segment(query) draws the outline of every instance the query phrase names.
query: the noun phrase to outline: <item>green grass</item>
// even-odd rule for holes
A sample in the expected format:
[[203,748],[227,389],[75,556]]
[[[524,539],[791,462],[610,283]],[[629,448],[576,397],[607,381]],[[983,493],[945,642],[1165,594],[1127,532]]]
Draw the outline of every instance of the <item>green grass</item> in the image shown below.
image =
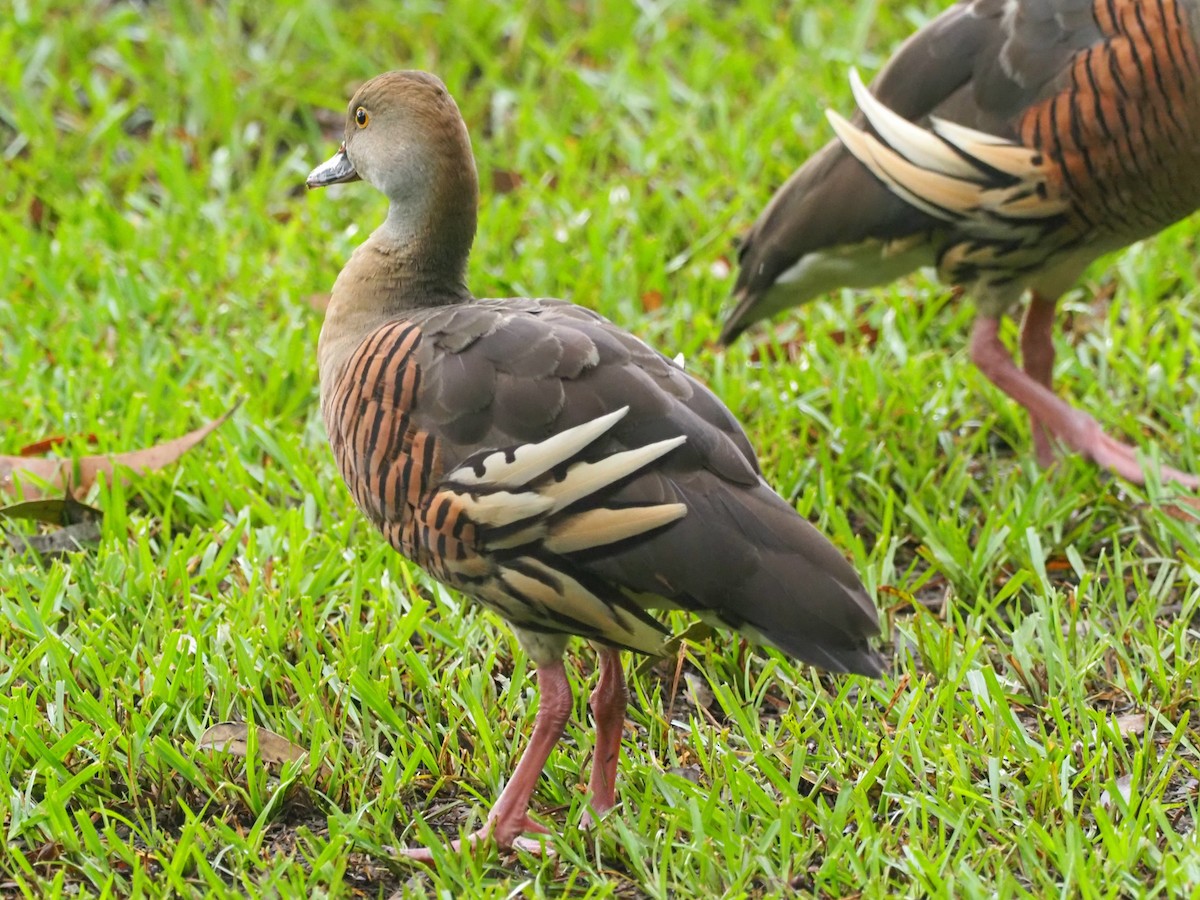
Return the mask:
[[[941,3],[583,3],[301,2],[288,11],[251,3],[17,1],[0,21],[0,454],[52,433],[75,435],[70,452],[121,451],[175,437],[248,397],[232,421],[171,469],[90,496],[106,513],[99,547],[55,561],[0,551],[0,767],[6,772],[0,893],[127,895],[754,896],[1186,896],[1200,886],[1195,830],[1199,765],[1194,618],[1200,605],[1200,543],[1195,522],[1170,515],[1170,491],[1132,489],[1074,458],[1043,474],[1032,463],[1026,418],[970,365],[964,348],[972,309],[921,276],[872,293],[829,297],[779,325],[780,343],[804,335],[795,359],[757,364],[748,340],[721,356],[711,349],[731,282],[720,271],[738,233],[797,163],[831,136],[822,109],[850,109],[847,66],[870,72]],[[306,195],[302,177],[334,149],[348,92],[368,76],[395,66],[434,69],[457,96],[473,135],[484,195],[471,275],[479,295],[561,295],[601,311],[687,363],[745,420],[770,480],[847,553],[877,597],[893,639],[894,670],[878,683],[825,677],[726,635],[689,648],[677,695],[673,660],[636,676],[616,813],[591,834],[577,831],[591,741],[584,700],[594,661],[586,646],[570,657],[578,709],[534,796],[542,820],[562,830],[556,861],[445,854],[436,873],[402,863],[389,848],[477,825],[524,745],[537,703],[531,669],[502,624],[402,563],[354,510],[332,464],[317,411],[313,295],[327,291],[344,258],[383,214],[383,199],[360,184]],[[1182,469],[1199,470],[1200,296],[1192,223],[1092,268],[1063,306],[1058,388],[1112,429]],[[209,724],[241,718],[281,733],[328,761],[327,772],[194,749]]]

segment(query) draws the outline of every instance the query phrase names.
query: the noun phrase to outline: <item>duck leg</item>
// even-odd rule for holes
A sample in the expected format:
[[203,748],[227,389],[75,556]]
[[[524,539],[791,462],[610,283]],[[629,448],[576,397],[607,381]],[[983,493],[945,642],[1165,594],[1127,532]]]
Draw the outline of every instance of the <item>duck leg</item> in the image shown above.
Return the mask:
[[615,786],[625,714],[628,702],[628,690],[625,682],[619,651],[610,647],[599,647],[599,678],[589,700],[595,722],[596,734],[591,774],[589,779],[590,811],[584,813],[581,823],[583,827],[589,827],[595,817],[601,816],[616,804]]
[[[540,697],[534,727],[528,744],[511,777],[481,828],[461,840],[454,840],[451,846],[457,852],[464,843],[473,846],[491,839],[502,849],[516,848],[540,855],[544,850],[544,842],[521,837],[526,832],[548,835],[550,831],[528,816],[530,801],[538,779],[554,747],[562,735],[572,708],[571,690],[563,662],[557,659],[554,663],[539,666],[537,672]],[[425,846],[400,849],[401,854],[416,861],[432,863],[435,857]]]
[[[1063,444],[1132,483],[1144,484],[1146,479],[1133,448],[1105,434],[1094,418],[1082,411],[1074,408],[1017,366],[999,338],[999,318],[990,316],[978,316],[971,337],[971,356],[973,361],[994,384],[1024,407],[1037,423]],[[1200,487],[1200,478],[1163,465],[1158,475],[1164,483],[1173,481],[1189,488]]]
[[[1052,390],[1052,375],[1055,353],[1053,342],[1053,333],[1056,299],[1047,299],[1034,291],[1022,322],[1020,338],[1022,364],[1025,372],[1037,383]],[[1037,462],[1044,468],[1053,464],[1055,456],[1050,430],[1031,412],[1031,429]]]

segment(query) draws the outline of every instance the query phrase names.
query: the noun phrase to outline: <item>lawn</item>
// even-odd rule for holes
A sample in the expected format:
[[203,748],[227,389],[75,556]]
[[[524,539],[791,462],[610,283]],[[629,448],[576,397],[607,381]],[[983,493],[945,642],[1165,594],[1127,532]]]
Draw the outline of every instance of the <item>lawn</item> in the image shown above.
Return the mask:
[[[983,379],[966,358],[971,305],[922,275],[873,292],[834,294],[718,353],[713,344],[728,298],[735,239],[790,170],[831,136],[823,109],[851,110],[847,67],[873,74],[899,41],[941,8],[941,2],[462,2],[136,3],[15,0],[0,17],[0,455],[63,434],[57,455],[116,453],[172,440],[244,401],[227,423],[170,467],[97,485],[83,499],[103,512],[98,543],[52,558],[0,544],[0,766],[6,774],[0,895],[617,897],[1186,896],[1200,888],[1196,826],[1200,761],[1194,620],[1200,605],[1200,533],[1168,488],[1135,489],[1074,458],[1038,471],[1024,414]],[[535,794],[535,813],[560,832],[554,859],[445,852],[436,871],[403,862],[393,848],[477,826],[524,746],[538,701],[531,669],[503,624],[400,560],[354,509],[327,449],[317,401],[315,348],[324,297],[345,257],[383,216],[383,198],[361,184],[305,193],[303,176],[336,148],[348,94],[371,74],[401,66],[436,71],[457,97],[475,141],[483,198],[470,278],[478,295],[562,296],[602,312],[688,365],[744,420],[770,481],[850,557],[880,605],[892,667],[884,679],[832,678],[724,634],[687,645],[680,660],[635,661],[617,810],[591,833],[578,830],[592,739],[585,702],[595,658],[585,645],[569,656],[577,711]],[[1061,306],[1058,389],[1146,451],[1187,470],[1200,470],[1200,309],[1194,224],[1186,223],[1093,267]],[[309,751],[298,762],[274,763],[253,731],[247,756],[196,747],[206,728],[223,721],[251,722]]]

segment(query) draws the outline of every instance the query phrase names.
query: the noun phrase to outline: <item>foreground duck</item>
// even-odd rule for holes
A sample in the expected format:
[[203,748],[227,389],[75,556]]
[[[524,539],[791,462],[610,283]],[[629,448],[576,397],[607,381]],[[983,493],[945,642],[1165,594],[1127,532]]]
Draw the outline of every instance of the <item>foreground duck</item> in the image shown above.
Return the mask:
[[[752,323],[838,287],[881,285],[922,265],[935,265],[942,280],[969,289],[979,309],[970,342],[971,358],[985,375],[1030,413],[1037,460],[1048,466],[1057,441],[1134,483],[1146,480],[1133,447],[1107,436],[1091,416],[1063,401],[1051,390],[1055,302],[1095,257],[1151,235],[1200,207],[1200,0],[962,0],[906,41],[868,90],[851,76],[860,112],[851,123],[830,112],[837,136],[782,186],[744,238],[734,293],[736,305],[720,336],[728,344]],[[1022,370],[999,338],[1000,321],[1028,291],[1031,297],[1021,331]],[[1197,476],[1163,466],[1159,477],[1189,487],[1200,486]]]
[[[357,504],[401,554],[506,619],[537,666],[540,702],[530,743],[482,827],[465,839],[537,851],[542,844],[521,836],[547,830],[529,817],[530,796],[572,710],[571,690],[561,657],[571,636],[585,637],[599,649],[599,678],[590,699],[597,730],[589,787],[591,812],[601,815],[614,805],[616,772],[627,698],[619,650],[658,654],[666,633],[649,609],[684,608],[831,671],[879,675],[882,663],[868,641],[880,632],[875,609],[855,572],[836,549],[767,485],[743,430],[715,396],[673,362],[593,312],[556,299],[474,299],[464,279],[476,227],[477,176],[467,131],[454,101],[437,77],[406,70],[381,75],[364,84],[350,101],[343,148],[308,176],[309,188],[360,179],[381,190],[391,202],[386,220],[353,254],[335,282],[318,346],[322,411],[337,464]],[[406,854],[430,862],[428,848],[410,848]]]

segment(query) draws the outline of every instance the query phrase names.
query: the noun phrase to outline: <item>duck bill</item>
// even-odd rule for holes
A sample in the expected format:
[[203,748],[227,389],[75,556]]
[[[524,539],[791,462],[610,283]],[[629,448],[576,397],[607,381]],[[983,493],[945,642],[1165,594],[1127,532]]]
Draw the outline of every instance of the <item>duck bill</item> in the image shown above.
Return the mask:
[[344,141],[336,154],[328,160],[317,167],[308,175],[305,183],[309,189],[327,186],[332,184],[359,180],[359,176],[347,155]]

